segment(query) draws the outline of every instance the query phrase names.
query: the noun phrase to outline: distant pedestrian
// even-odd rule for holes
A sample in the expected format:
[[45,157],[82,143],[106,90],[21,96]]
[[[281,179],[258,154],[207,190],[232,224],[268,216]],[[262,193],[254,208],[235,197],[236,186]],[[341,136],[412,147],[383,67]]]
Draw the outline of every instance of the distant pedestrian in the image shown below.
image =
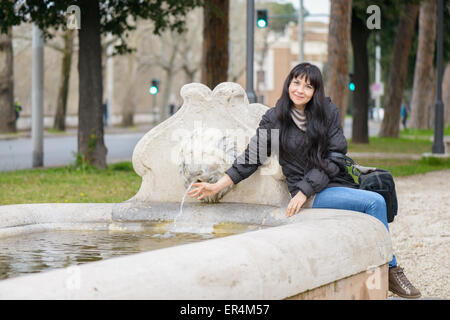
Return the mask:
[[18,118],[19,120],[20,113],[22,110],[22,108],[19,102],[17,101],[16,100],[14,104],[15,116],[15,121],[17,122]]
[[103,114],[104,126],[108,126],[108,102],[107,100],[103,103],[102,108],[103,110]]
[[375,108],[373,103],[370,103],[369,108],[369,118],[370,120],[374,120],[374,110]]
[[169,116],[171,116],[175,114],[178,110],[179,109],[178,104],[178,102],[175,94],[172,93],[170,96],[169,101]]
[[173,104],[170,104],[169,107],[170,116],[171,116],[175,113],[175,109],[177,107]]
[[407,121],[409,110],[409,108],[407,104],[405,103],[403,103],[401,107],[401,115],[403,127],[405,129],[407,129]]

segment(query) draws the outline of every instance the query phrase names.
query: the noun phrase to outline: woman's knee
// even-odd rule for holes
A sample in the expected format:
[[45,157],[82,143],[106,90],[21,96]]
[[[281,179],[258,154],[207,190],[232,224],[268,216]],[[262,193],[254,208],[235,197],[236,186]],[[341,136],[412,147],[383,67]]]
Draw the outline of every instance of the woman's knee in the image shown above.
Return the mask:
[[370,196],[370,206],[375,210],[378,212],[383,212],[385,215],[386,211],[386,204],[385,200],[383,196],[375,192],[370,191],[371,195]]

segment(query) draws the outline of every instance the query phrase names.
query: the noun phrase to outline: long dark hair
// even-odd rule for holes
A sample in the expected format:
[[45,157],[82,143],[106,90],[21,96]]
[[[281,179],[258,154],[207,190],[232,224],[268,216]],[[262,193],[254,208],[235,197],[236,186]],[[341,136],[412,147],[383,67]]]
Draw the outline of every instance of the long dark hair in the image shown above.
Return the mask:
[[322,160],[325,156],[328,146],[327,132],[328,124],[327,116],[325,110],[326,102],[322,77],[320,70],[318,67],[309,63],[301,63],[293,68],[285,80],[281,96],[276,104],[277,112],[277,117],[280,124],[280,147],[281,155],[288,159],[295,158],[286,148],[288,139],[287,133],[290,127],[295,125],[292,119],[291,110],[294,106],[289,96],[289,87],[293,79],[299,76],[310,82],[314,89],[314,93],[312,98],[307,104],[305,108],[305,112],[307,124],[306,129],[306,138],[299,151],[305,153],[306,165],[307,170],[314,168],[326,168]]

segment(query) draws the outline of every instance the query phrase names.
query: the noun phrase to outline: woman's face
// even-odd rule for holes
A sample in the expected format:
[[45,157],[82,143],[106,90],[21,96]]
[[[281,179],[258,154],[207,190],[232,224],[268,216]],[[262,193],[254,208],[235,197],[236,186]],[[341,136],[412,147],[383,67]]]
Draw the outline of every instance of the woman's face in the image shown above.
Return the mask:
[[303,110],[308,102],[310,101],[314,94],[314,87],[310,83],[310,82],[305,79],[305,77],[300,75],[296,78],[293,78],[289,86],[289,96],[295,107],[299,109]]

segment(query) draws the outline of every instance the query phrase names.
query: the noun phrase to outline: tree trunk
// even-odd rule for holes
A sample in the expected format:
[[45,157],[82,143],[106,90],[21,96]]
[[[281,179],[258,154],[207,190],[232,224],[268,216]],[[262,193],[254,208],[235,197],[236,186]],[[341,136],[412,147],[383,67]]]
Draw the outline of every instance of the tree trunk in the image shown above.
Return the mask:
[[428,90],[424,92],[425,96],[424,100],[425,104],[423,106],[425,110],[424,115],[424,129],[434,128],[435,103],[437,98],[437,68],[432,65],[428,71],[428,77],[429,81],[424,81],[424,85]]
[[175,73],[173,66],[172,67],[165,70],[165,80],[166,86],[165,86],[161,104],[162,108],[161,115],[162,113],[162,120],[160,121],[164,121],[170,117],[169,99],[171,94],[173,78]]
[[10,28],[6,34],[0,33],[0,132],[15,132],[16,130],[14,103],[13,58],[12,35]]
[[424,129],[428,128],[429,122],[428,120],[429,116],[428,112],[430,103],[434,105],[434,100],[432,101],[426,100],[429,94],[429,88],[432,83],[430,69],[433,70],[433,64],[435,48],[436,32],[436,0],[426,0],[420,5],[419,22],[419,39],[415,65],[413,90],[411,104],[411,127],[416,128]]
[[423,85],[426,89],[423,93],[425,96],[422,98],[424,103],[422,107],[423,111],[422,119],[420,121],[423,125],[422,129],[429,129],[434,127],[434,106],[436,101],[437,95],[436,87],[437,85],[437,69],[432,65],[427,71],[424,77]]
[[195,73],[196,75],[198,69],[192,69],[188,67],[190,66],[185,65],[184,64],[182,68],[185,74],[187,83],[191,83],[194,82],[195,77]]
[[415,29],[415,24],[417,19],[419,4],[408,4],[405,8],[404,13],[401,15],[397,30],[393,53],[391,59],[389,77],[388,79],[384,109],[385,110],[380,132],[380,137],[398,137],[400,121],[400,112],[404,89],[408,68],[408,58]]
[[61,77],[59,85],[58,96],[56,106],[56,111],[53,128],[58,130],[65,131],[66,127],[65,125],[65,121],[67,106],[67,101],[69,89],[70,72],[72,64],[73,42],[74,33],[73,30],[67,30],[64,36],[64,47],[61,70]]
[[162,122],[170,117],[169,100],[172,88],[172,84],[175,71],[175,59],[178,51],[179,41],[176,41],[174,45],[171,49],[171,55],[168,62],[168,65],[164,68],[166,76],[165,79],[165,83],[162,102],[161,107],[162,105],[162,112],[161,110],[162,118]]
[[[136,110],[136,102],[135,98],[136,96],[134,79],[135,79],[138,68],[138,57],[136,52],[132,52],[127,55],[127,71],[126,78],[128,80],[122,102],[122,120],[121,124],[125,127],[130,127],[134,125],[134,117]],[[141,37],[141,30],[137,29],[133,33],[129,39],[128,44],[133,48],[137,48],[139,38]],[[106,55],[106,49],[105,51],[105,57]]]
[[258,48],[260,52],[260,59],[257,61],[258,65],[257,75],[256,80],[256,88],[255,92],[257,97],[257,99],[260,103],[264,103],[264,93],[266,85],[265,82],[265,73],[264,66],[266,58],[268,54],[269,49],[268,34],[267,30],[263,30],[262,34],[263,40],[262,38],[263,45],[262,43],[262,48]]
[[98,0],[83,0],[80,2],[83,15],[82,26],[79,32],[79,61],[78,65],[79,75],[79,107],[78,150],[79,155],[84,156],[86,161],[91,164],[100,168],[106,168],[106,156],[107,150],[104,144],[102,96],[103,98],[102,71],[102,53],[100,37],[100,17]]
[[328,57],[327,70],[326,93],[332,100],[339,109],[341,117],[342,125],[344,125],[348,99],[348,91],[347,91],[349,67],[349,55],[348,51],[350,44],[352,0],[335,0],[331,1],[329,30],[328,41]]
[[188,16],[191,21],[201,21],[201,22],[189,27],[189,28],[180,42],[180,47],[178,51],[181,62],[180,68],[184,73],[186,83],[198,82],[202,80],[195,80],[202,74],[200,74],[202,63],[201,59],[202,57],[202,52],[198,49],[203,43],[202,35],[203,29],[203,23],[200,19],[202,19],[203,9],[195,9]]
[[219,83],[227,81],[228,59],[229,19],[229,0],[209,0],[204,6],[204,12],[202,59],[202,82],[213,90]]
[[135,103],[135,95],[134,88],[135,88],[133,80],[135,78],[137,66],[136,58],[136,53],[132,53],[128,54],[127,59],[128,57],[127,66],[127,77],[128,81],[126,87],[125,93],[122,102],[122,126],[129,127],[134,125]]
[[444,105],[444,120],[445,126],[449,126],[450,124],[450,63],[447,63],[444,74],[443,78],[442,87],[442,97]]
[[368,120],[369,84],[369,68],[367,46],[367,41],[370,34],[363,21],[353,14],[352,18],[351,37],[353,52],[354,74],[354,79],[356,86],[353,96],[353,110],[352,133],[352,142],[357,143],[369,143]]

